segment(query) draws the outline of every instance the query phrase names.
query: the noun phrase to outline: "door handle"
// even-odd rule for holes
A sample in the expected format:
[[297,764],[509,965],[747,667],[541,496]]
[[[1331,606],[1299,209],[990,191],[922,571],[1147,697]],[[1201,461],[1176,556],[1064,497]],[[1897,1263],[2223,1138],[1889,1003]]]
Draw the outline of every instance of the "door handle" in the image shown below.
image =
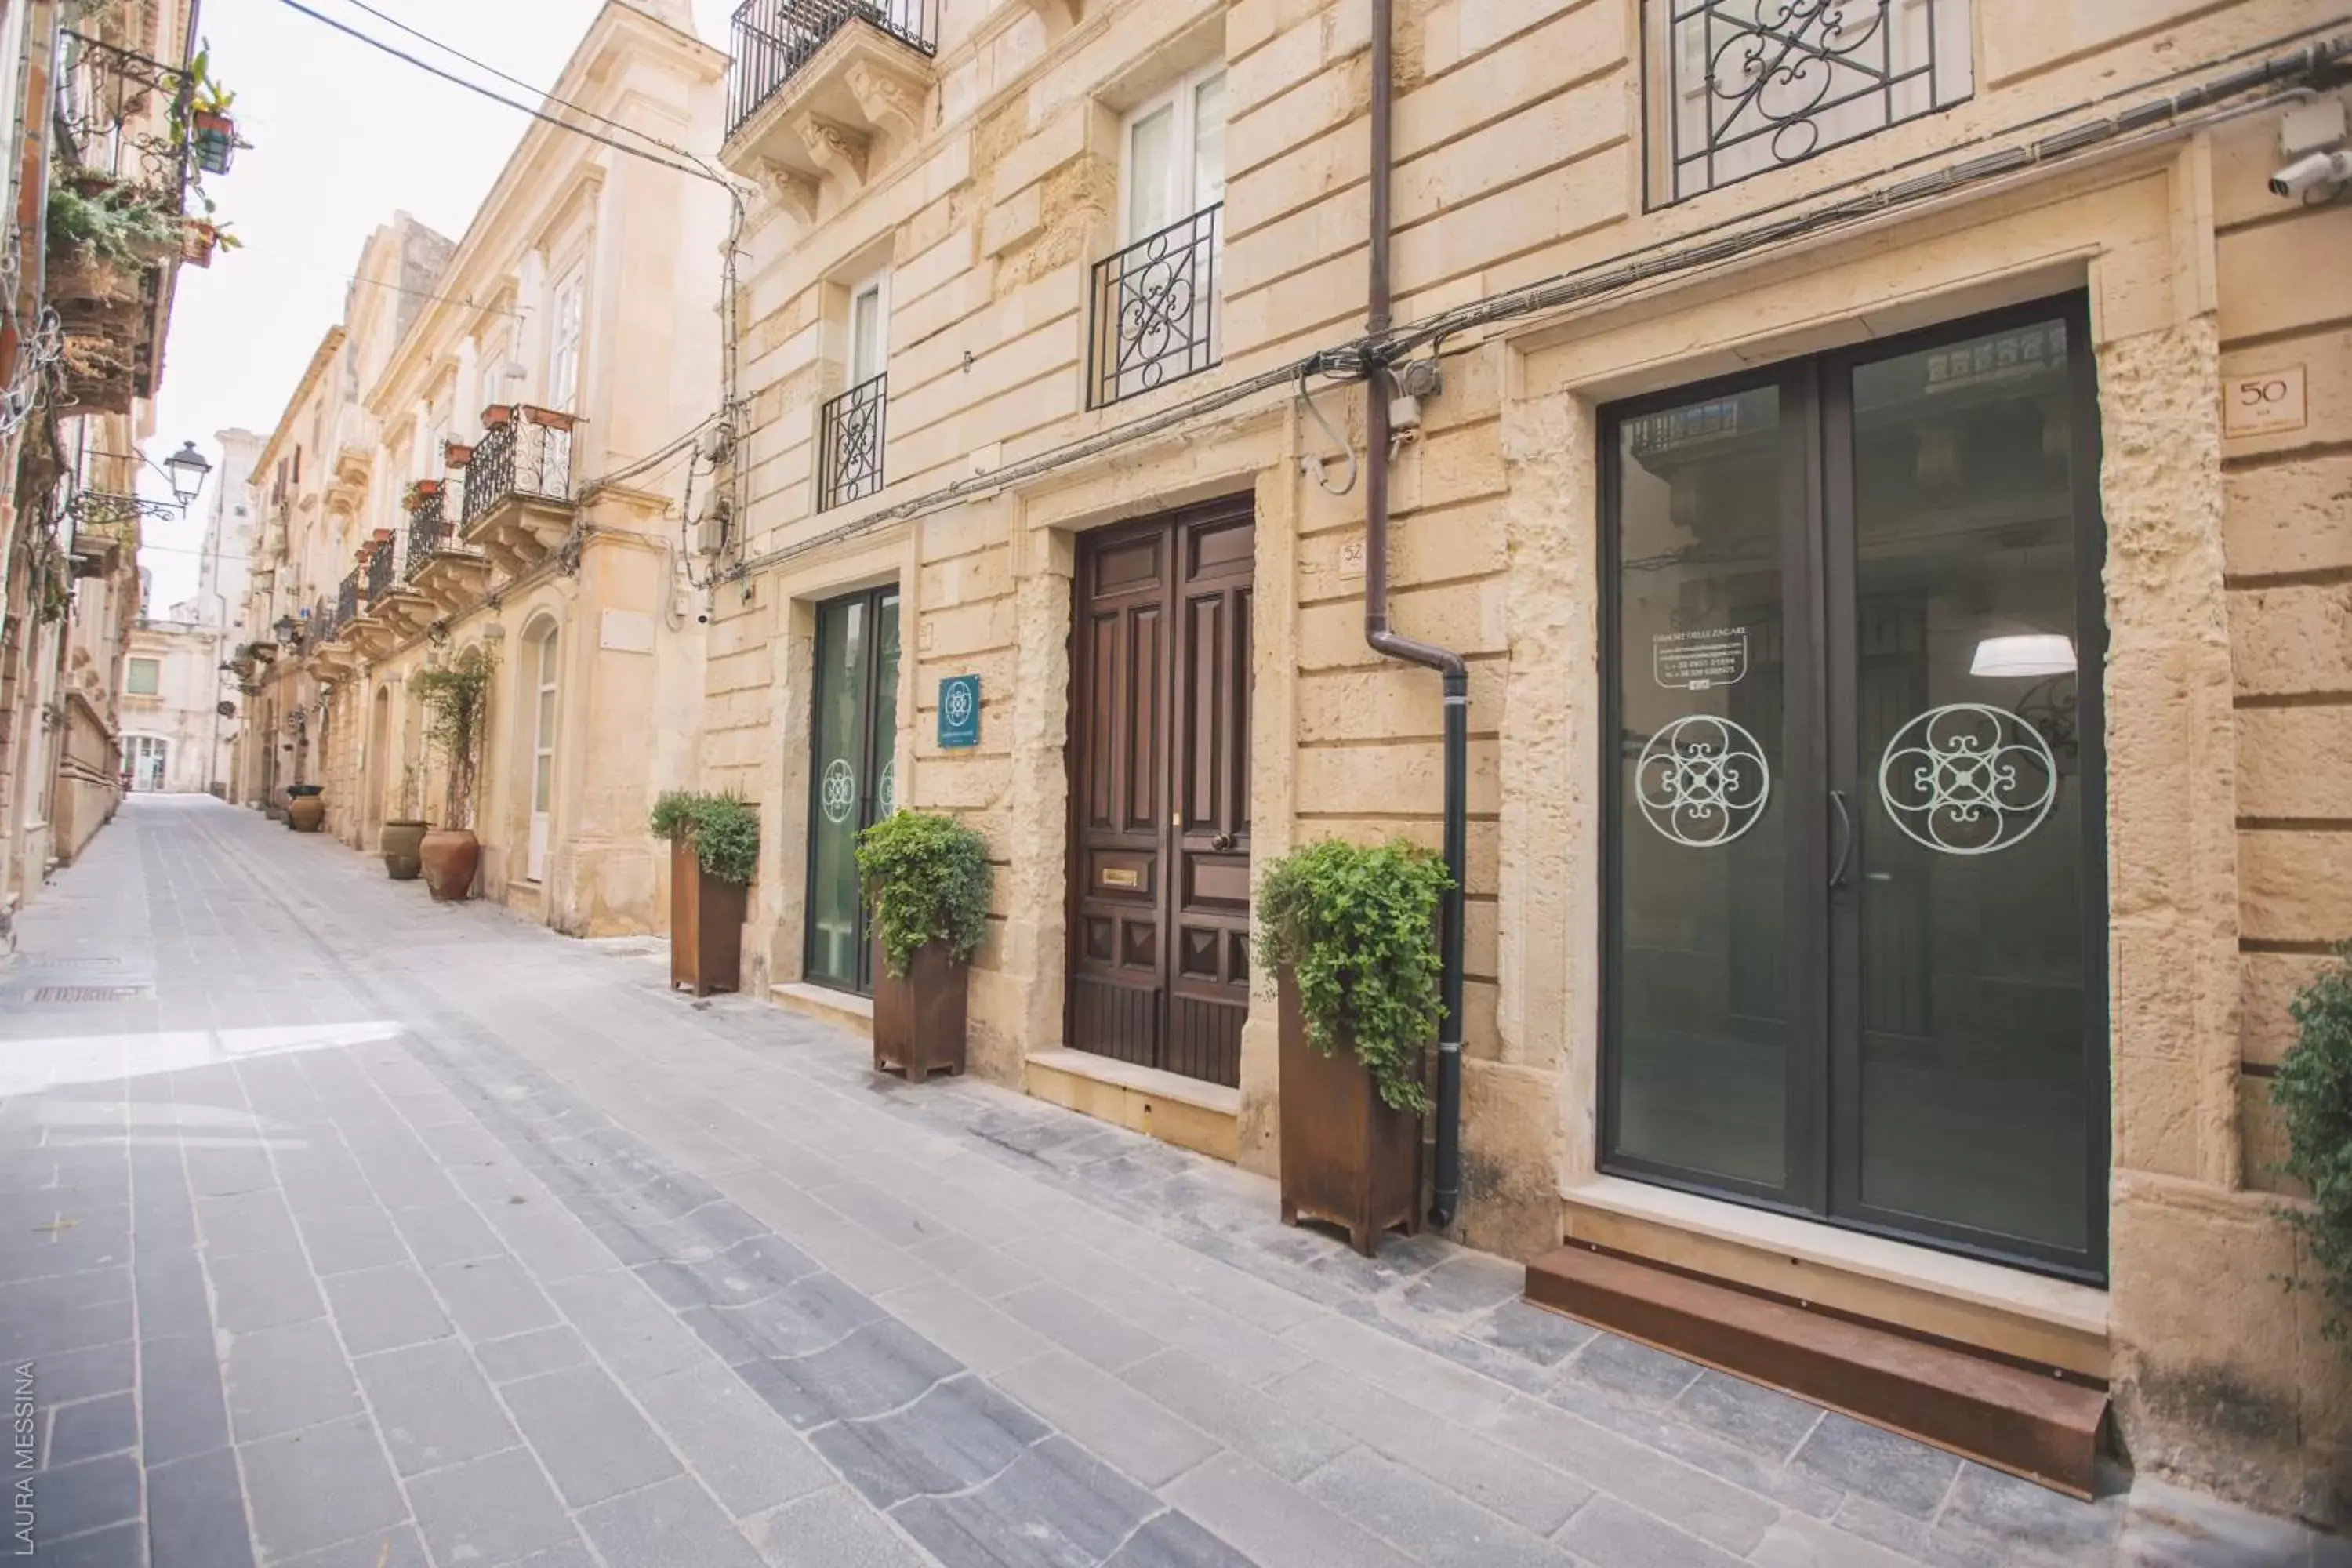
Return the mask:
[[1211,842],[1212,850],[1225,851],[1232,849],[1235,842],[1234,834],[1228,831],[1216,833]]
[[1844,885],[1854,840],[1854,823],[1850,805],[1843,791],[1832,789],[1830,798],[1837,812],[1840,825],[1840,839],[1836,858],[1829,879],[1829,888],[1835,889]]

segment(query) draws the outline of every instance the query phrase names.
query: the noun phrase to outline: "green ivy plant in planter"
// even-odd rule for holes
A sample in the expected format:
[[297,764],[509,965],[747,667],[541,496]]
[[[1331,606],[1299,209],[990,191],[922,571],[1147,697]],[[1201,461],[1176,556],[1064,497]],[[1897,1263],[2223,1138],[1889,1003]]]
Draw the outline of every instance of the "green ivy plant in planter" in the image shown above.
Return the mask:
[[1386,1230],[1418,1228],[1420,1115],[1429,1106],[1423,1059],[1442,1019],[1437,918],[1451,879],[1438,856],[1402,839],[1371,847],[1331,838],[1311,844],[1272,864],[1264,875],[1256,902],[1256,960],[1278,980],[1282,1213],[1286,1224],[1306,1217],[1342,1226],[1358,1250],[1369,1257]]
[[919,1081],[940,1068],[961,1074],[966,1066],[967,964],[984,936],[992,875],[984,837],[953,816],[903,810],[873,824],[859,835],[856,855],[863,897],[870,910],[883,962],[877,980],[874,1016],[875,1066]]
[[2352,949],[2339,948],[2334,960],[2294,999],[2289,1013],[2299,1027],[2299,1038],[2284,1058],[2271,1092],[2288,1143],[2288,1154],[2277,1168],[2307,1185],[2312,1202],[2291,1215],[2306,1243],[2311,1276],[2302,1282],[2320,1294],[2329,1310],[2322,1331],[2352,1356]]
[[757,870],[760,844],[759,818],[750,804],[733,795],[671,789],[660,795],[649,817],[649,831],[672,844],[671,925],[672,985],[700,996],[740,989],[741,930],[748,910],[748,886]]

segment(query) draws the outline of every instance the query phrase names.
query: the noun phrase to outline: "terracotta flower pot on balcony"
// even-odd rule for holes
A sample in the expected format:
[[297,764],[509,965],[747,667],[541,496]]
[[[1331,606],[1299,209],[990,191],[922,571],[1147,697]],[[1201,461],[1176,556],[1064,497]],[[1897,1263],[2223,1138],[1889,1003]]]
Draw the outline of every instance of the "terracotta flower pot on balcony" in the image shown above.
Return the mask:
[[422,868],[422,842],[430,826],[422,819],[403,819],[387,820],[380,831],[380,851],[391,880],[416,879]]
[[1413,1235],[1418,1229],[1422,1147],[1418,1116],[1387,1106],[1349,1039],[1341,1038],[1338,1052],[1328,1056],[1310,1044],[1293,973],[1287,967],[1279,972],[1278,1067],[1281,1218],[1286,1226],[1306,1217],[1345,1228],[1355,1251],[1374,1257],[1379,1238],[1391,1228]]
[[422,835],[420,848],[421,870],[434,901],[463,901],[470,897],[480,858],[480,843],[474,833],[465,829],[434,828]]

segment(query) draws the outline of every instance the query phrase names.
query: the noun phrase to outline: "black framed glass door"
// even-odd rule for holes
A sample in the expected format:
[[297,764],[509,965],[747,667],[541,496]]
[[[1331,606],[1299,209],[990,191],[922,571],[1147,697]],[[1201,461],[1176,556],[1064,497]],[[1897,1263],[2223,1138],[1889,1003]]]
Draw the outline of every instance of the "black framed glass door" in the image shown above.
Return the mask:
[[2106,1037],[2100,668],[2104,654],[2095,394],[2082,304],[2069,298],[1609,409],[1604,421],[1605,681],[1614,755],[1605,777],[1603,1167],[2080,1278],[2104,1278]]
[[808,885],[803,974],[811,982],[866,995],[873,992],[872,944],[859,889],[854,851],[858,832],[895,809],[895,766],[899,649],[898,589],[887,586],[833,600],[817,605],[813,750],[810,772]]

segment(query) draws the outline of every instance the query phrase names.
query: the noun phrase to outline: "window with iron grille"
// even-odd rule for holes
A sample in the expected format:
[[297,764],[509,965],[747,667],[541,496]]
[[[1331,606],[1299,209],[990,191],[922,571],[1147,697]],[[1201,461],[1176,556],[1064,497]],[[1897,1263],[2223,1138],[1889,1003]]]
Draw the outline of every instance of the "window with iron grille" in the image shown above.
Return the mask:
[[1087,394],[1089,406],[1104,406],[1212,368],[1220,362],[1222,324],[1217,292],[1224,180],[1225,73],[1220,65],[1192,74],[1134,110],[1125,122],[1121,205],[1124,247],[1096,264],[1092,276]]
[[852,287],[846,321],[846,370],[849,388],[820,409],[817,510],[824,510],[877,493],[885,484],[883,458],[887,426],[887,374],[889,289],[887,270]]
[[1788,164],[1966,100],[1973,91],[1971,0],[1646,0],[1644,87],[1650,152],[1646,182],[1650,206],[1664,206]]

